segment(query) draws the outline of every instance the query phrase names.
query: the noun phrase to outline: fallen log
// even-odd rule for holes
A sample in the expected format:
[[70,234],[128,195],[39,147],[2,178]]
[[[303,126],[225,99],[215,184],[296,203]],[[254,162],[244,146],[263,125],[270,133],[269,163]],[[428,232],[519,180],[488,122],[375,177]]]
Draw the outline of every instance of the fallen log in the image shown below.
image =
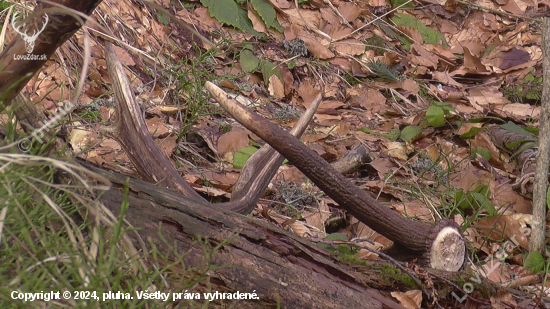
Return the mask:
[[[204,252],[197,242],[197,238],[207,239],[214,246],[230,239],[229,243],[213,253],[211,263],[218,265],[217,271],[209,273],[216,285],[213,290],[251,293],[255,291],[261,299],[253,308],[258,308],[258,304],[275,305],[278,299],[288,308],[378,308],[382,308],[381,303],[394,308],[401,308],[355,278],[354,274],[346,267],[341,265],[326,251],[292,234],[265,222],[239,215],[212,205],[203,205],[182,202],[181,195],[173,190],[160,187],[112,172],[109,173],[86,164],[86,167],[108,178],[117,188],[128,186],[130,193],[128,197],[129,209],[124,217],[136,227],[142,239],[152,241],[161,252],[174,252],[174,245],[181,254],[186,253],[185,263],[190,268],[199,266],[205,262]],[[117,189],[112,189],[101,195],[101,201],[116,215],[120,215],[120,206],[125,197]],[[135,246],[139,248],[140,244],[136,241]]]
[[[387,262],[375,261],[362,261],[360,266],[339,261],[336,256],[309,241],[261,220],[240,215],[212,204],[203,205],[186,203],[178,192],[172,189],[164,188],[114,172],[107,172],[88,163],[82,163],[86,168],[107,178],[113,183],[113,188],[102,194],[101,200],[116,216],[120,214],[121,204],[126,198],[119,190],[126,187],[130,190],[127,199],[130,206],[124,217],[133,224],[142,239],[146,240],[148,251],[153,243],[161,252],[183,254],[185,263],[189,268],[198,267],[205,264],[204,252],[197,239],[207,239],[214,246],[223,243],[227,243],[212,254],[212,263],[220,267],[209,273],[212,290],[225,291],[256,292],[261,300],[241,304],[246,308],[266,308],[280,303],[284,308],[383,308],[403,308],[380,294],[375,290],[394,291],[404,291],[421,288],[412,283],[408,275]],[[457,301],[452,293],[466,300],[470,296],[486,299],[500,290],[499,286],[483,278],[473,281],[469,278],[477,278],[471,271],[453,272],[434,271],[434,275],[421,281],[425,289],[437,291],[437,301],[453,303]],[[448,283],[470,281],[475,292],[469,295]],[[130,234],[137,248],[141,247],[140,240]]]

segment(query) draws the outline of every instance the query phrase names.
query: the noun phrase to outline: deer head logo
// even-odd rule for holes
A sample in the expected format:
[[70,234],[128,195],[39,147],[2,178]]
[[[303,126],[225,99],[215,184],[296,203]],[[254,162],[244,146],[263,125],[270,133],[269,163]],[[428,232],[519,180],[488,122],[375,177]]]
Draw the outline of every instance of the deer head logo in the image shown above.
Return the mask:
[[19,13],[14,13],[11,24],[15,31],[21,35],[25,42],[26,49],[29,54],[33,51],[35,44],[36,39],[39,34],[44,30],[49,20],[48,16],[49,15],[45,14],[45,20],[42,29],[38,30],[39,31],[35,30],[32,35],[29,36],[28,34],[21,32],[21,31],[17,25],[16,26],[15,20],[18,14]]

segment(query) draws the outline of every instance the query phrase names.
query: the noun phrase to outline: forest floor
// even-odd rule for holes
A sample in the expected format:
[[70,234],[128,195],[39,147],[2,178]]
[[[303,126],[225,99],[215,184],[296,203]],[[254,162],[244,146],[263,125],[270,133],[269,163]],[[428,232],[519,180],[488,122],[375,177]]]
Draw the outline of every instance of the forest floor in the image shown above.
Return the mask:
[[[83,29],[59,50],[25,89],[44,110],[54,115],[64,100],[70,100],[82,67],[86,37],[90,37],[91,56],[85,90],[66,125],[72,129],[69,138],[73,150],[90,162],[137,177],[137,172],[116,141],[100,135],[97,128],[110,122],[114,107],[102,40],[108,35],[118,41],[117,54],[125,66],[148,127],[158,146],[173,162],[187,181],[213,202],[226,201],[246,159],[264,142],[226,115],[202,88],[206,80],[218,84],[247,106],[285,128],[291,128],[319,92],[324,98],[302,141],[330,163],[337,160],[359,144],[369,150],[369,162],[347,176],[393,210],[419,220],[434,222],[441,218],[453,218],[461,225],[469,244],[471,267],[491,281],[547,297],[541,276],[530,276],[542,266],[525,264],[531,220],[531,197],[520,165],[514,160],[518,155],[498,149],[484,127],[490,124],[502,125],[513,132],[537,133],[542,87],[542,17],[548,15],[548,1],[521,0],[468,2],[435,0],[418,1],[388,0],[343,1],[339,0],[261,0],[177,1],[158,0],[154,3],[133,1],[103,2]],[[371,240],[373,250],[391,245],[390,241],[343,212],[293,166],[282,165],[254,214],[301,236],[327,238],[344,241]],[[420,291],[394,294],[406,308],[416,308],[423,295]],[[505,293],[491,299],[494,308],[516,307],[520,301]],[[380,259],[368,250],[359,248],[351,253],[361,259]],[[7,31],[7,43],[18,33]],[[515,286],[523,278],[534,278]]]

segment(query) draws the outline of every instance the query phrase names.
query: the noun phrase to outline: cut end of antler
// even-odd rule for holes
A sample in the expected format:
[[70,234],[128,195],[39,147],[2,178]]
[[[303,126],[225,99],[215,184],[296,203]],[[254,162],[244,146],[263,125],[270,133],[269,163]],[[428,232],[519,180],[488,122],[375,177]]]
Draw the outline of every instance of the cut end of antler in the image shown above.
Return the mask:
[[456,272],[464,265],[464,257],[466,253],[465,243],[461,234],[454,227],[444,227],[439,232],[432,244],[430,252],[430,266],[435,269]]

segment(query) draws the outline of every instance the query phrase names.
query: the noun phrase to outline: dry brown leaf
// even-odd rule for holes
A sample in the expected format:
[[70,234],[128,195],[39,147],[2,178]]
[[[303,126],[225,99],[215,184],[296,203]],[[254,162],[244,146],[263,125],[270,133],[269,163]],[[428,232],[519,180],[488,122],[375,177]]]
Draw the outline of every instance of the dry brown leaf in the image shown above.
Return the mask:
[[[335,135],[343,137],[346,136],[352,132],[348,123],[343,121],[344,122],[340,122],[337,127],[333,130],[333,132]],[[347,151],[346,152],[347,154]]]
[[301,237],[307,237],[311,235],[310,230],[303,222],[293,219],[292,219],[287,222],[290,222],[282,225],[286,225],[291,228],[291,231],[295,234]]
[[405,162],[408,158],[407,152],[408,152],[404,144],[400,142],[388,141],[381,141],[380,145],[381,145],[384,150],[388,153],[388,155],[399,160],[405,160]]
[[500,107],[496,107],[492,109],[495,113],[499,115],[503,118],[512,118],[518,120],[525,120],[530,118],[533,119],[538,119],[540,115],[540,110],[541,112],[540,106],[534,106],[529,104],[517,103],[511,103]]
[[218,189],[214,187],[208,187],[202,186],[200,187],[196,187],[194,188],[195,190],[206,194],[209,196],[218,197],[216,196],[221,196],[230,197],[230,194],[222,190]]
[[490,151],[491,156],[490,163],[497,167],[501,167],[504,166],[504,163],[501,158],[502,158],[500,150],[496,147],[494,142],[490,136],[486,132],[482,131],[476,134],[473,139],[470,140],[470,146],[475,149],[476,148],[482,148]]
[[528,214],[532,212],[532,202],[527,200],[522,196],[517,193],[509,183],[503,184],[497,184],[496,182],[492,181],[490,186],[492,194],[491,195],[491,200],[495,206],[495,208],[503,207],[511,211],[522,214]]
[[163,138],[169,135],[171,131],[167,127],[164,122],[164,120],[159,117],[153,117],[155,118],[145,119],[145,122],[149,132],[153,138]]
[[309,210],[302,211],[301,216],[305,219],[307,224],[316,228],[322,231],[326,230],[325,229],[325,224],[327,220],[331,217],[331,213],[330,209],[327,204],[326,200],[321,199],[319,202],[318,209],[315,211],[307,211]]
[[464,123],[455,133],[456,135],[460,135],[464,134],[468,132],[473,128],[480,128],[484,125],[481,123]]
[[476,280],[481,277],[484,277],[496,283],[502,283],[508,281],[512,272],[510,270],[510,266],[507,264],[503,264],[496,258],[490,257],[486,259],[486,263],[481,266],[474,267],[477,271],[474,271]]
[[99,145],[100,148],[102,148],[102,150],[108,149],[116,151],[122,150],[122,149],[119,143],[114,140],[109,138],[102,141]]
[[319,24],[319,29],[324,32],[327,33],[332,29],[335,27],[339,26],[341,23],[341,18],[328,6],[323,6],[319,8],[321,17],[323,21]]
[[502,70],[507,70],[530,61],[530,57],[529,53],[522,49],[515,47],[511,48],[503,47],[497,48],[490,55],[484,58],[484,63],[491,66],[498,68]]
[[240,149],[249,145],[248,131],[240,129],[233,128],[230,132],[226,133],[219,137],[217,144],[217,151],[221,154],[225,154],[230,152],[234,152]]
[[344,106],[344,103],[340,101],[332,100],[328,100],[330,101],[322,101],[319,106],[317,113],[322,114],[322,113],[327,114],[334,114],[335,110],[340,107]]
[[284,88],[284,96],[288,96],[295,90],[294,83],[294,78],[292,72],[285,66],[279,66],[283,80],[281,81],[282,85],[286,85]]
[[416,96],[417,95],[420,88],[418,84],[415,80],[411,79],[407,79],[403,81],[402,82],[401,88],[408,92],[405,96],[412,95]]
[[357,238],[362,239],[368,239],[380,245],[370,246],[369,247],[377,250],[383,248],[391,246],[393,242],[376,232],[369,227],[358,221],[356,218],[352,217],[350,220],[350,224],[353,228],[352,230],[354,234]]
[[508,0],[501,8],[502,10],[515,14],[521,14],[525,13],[525,8],[522,10],[515,1],[516,0]]
[[201,174],[207,179],[208,179],[211,184],[216,187],[223,190],[228,190],[234,185],[238,178],[239,174],[234,172],[219,172],[209,171],[205,171]]
[[415,198],[416,199],[408,199],[402,202],[392,201],[390,207],[396,210],[400,213],[405,215],[408,217],[413,217],[425,222],[435,222],[435,219],[433,213],[423,201]]
[[380,179],[385,179],[386,176],[394,171],[398,167],[392,162],[386,158],[380,158],[380,157],[375,159],[371,162],[368,164],[371,166],[378,172],[378,175]]
[[481,59],[472,55],[467,47],[463,46],[464,58],[464,67],[467,68],[471,69],[476,73],[488,72],[488,71],[483,63],[482,65]]
[[480,185],[487,185],[491,177],[491,174],[474,166],[468,161],[460,164],[460,171],[457,172],[450,175],[450,181],[453,186],[459,189],[463,189],[465,193],[474,189]]
[[348,35],[352,33],[353,30],[348,27],[344,25],[338,25],[338,26],[331,29],[328,33],[329,36],[334,40],[338,40],[341,38],[347,37]]
[[508,99],[504,97],[502,92],[500,92],[497,86],[484,86],[480,87],[476,87],[469,90],[469,94],[467,98],[473,106],[477,109],[481,111],[485,108],[494,107],[495,111],[506,104],[512,103]]
[[[294,26],[297,31],[296,34],[311,34],[307,25],[308,23],[313,27],[318,27],[322,18],[320,12],[316,10],[308,10],[300,9],[299,13],[294,7],[287,9],[282,10],[287,14],[289,23]],[[299,30],[297,29],[302,28]]]
[[320,92],[320,90],[315,89],[312,84],[308,81],[303,81],[297,91],[299,96],[303,99],[303,104],[305,108],[308,108]]
[[274,73],[269,79],[269,84],[268,88],[270,95],[274,96],[278,98],[284,98],[285,96],[285,92],[283,83],[280,80]]
[[351,72],[352,70],[352,63],[347,58],[341,57],[335,57],[335,58],[330,60],[330,61],[333,65],[337,66],[343,70],[347,72]]
[[503,215],[500,216],[477,220],[474,225],[483,235],[487,235],[493,240],[499,241],[504,240],[509,240],[508,246],[504,250],[509,253],[516,247],[519,246],[527,250],[529,249],[527,233],[528,229],[522,227],[522,225],[510,215]]
[[90,132],[89,130],[73,129],[70,134],[70,142],[73,150],[77,153],[82,152],[86,150],[91,146],[96,143],[99,136],[96,132]]
[[347,22],[351,22],[355,20],[359,16],[361,12],[358,8],[358,5],[352,2],[341,2],[338,7],[338,10],[343,17],[344,17]]
[[301,138],[301,140],[305,143],[309,143],[318,141],[327,137],[327,135],[325,134],[310,134],[312,135],[307,135]]
[[401,31],[413,40],[414,43],[417,44],[423,45],[424,44],[424,40],[418,29],[408,26],[400,25],[396,28]]
[[308,48],[309,52],[314,56],[320,59],[329,59],[334,57],[336,55],[331,51],[327,48],[327,47],[320,43],[318,39],[313,37],[300,36],[300,37],[304,42]]
[[465,232],[464,230],[464,235],[465,237],[470,243],[472,247],[485,253],[486,254],[491,254],[491,250],[489,248],[489,242],[485,241],[484,237],[481,236],[483,236],[477,229],[473,227],[468,227]]
[[[386,102],[386,98],[380,91],[375,89],[370,88],[365,90],[367,91],[356,92],[358,96],[357,101],[359,101],[360,106],[365,109],[370,111],[373,113],[377,113],[385,106]],[[353,91],[349,94],[353,95]]]
[[[379,256],[379,255],[366,249],[361,249],[357,252],[356,257],[363,260],[368,260],[377,261],[382,260]],[[380,248],[376,249],[373,248],[373,250],[379,250],[384,247],[379,244],[374,244],[379,246],[378,247]],[[363,246],[375,247],[369,243],[367,243]]]
[[172,154],[177,145],[176,141],[177,143],[178,136],[174,134],[174,135],[164,138],[155,140],[155,143],[157,146],[166,157],[170,157]]
[[365,44],[358,40],[352,39],[348,39],[333,43],[334,49],[338,52],[342,54],[356,56],[354,55],[359,55],[365,52]]
[[[436,97],[440,97],[441,99],[449,102],[450,103],[454,103],[465,97],[466,92],[462,91],[450,86],[440,85],[437,87],[431,84],[429,86],[430,90]],[[454,104],[453,108],[457,109],[459,112],[463,112],[466,114],[475,113],[476,109],[470,106],[462,104]]]
[[255,30],[261,33],[266,33],[266,26],[264,22],[263,22],[261,18],[254,9],[251,3],[249,1],[248,3],[248,17],[251,21],[254,29]]
[[428,44],[427,44],[423,46],[425,46],[427,50],[440,57],[445,59],[445,60],[450,62],[454,64],[457,58],[450,50],[440,45]]
[[292,1],[284,0],[268,0],[276,9],[281,10],[290,8],[293,6],[293,2]]
[[340,116],[336,116],[324,114],[318,114],[316,115],[317,121],[317,123],[322,126],[330,127],[335,125],[339,123],[341,121],[341,117]]
[[297,184],[301,184],[305,181],[305,177],[297,168],[293,166],[284,165],[279,168],[279,169],[275,177],[274,176],[274,180],[281,180],[287,182],[292,182]]
[[538,62],[538,60],[533,60],[526,62],[510,68],[503,71],[503,73],[509,73],[518,70],[526,69],[529,70],[535,66]]
[[442,82],[442,83],[457,87],[462,88],[465,86],[457,82],[450,76],[448,71],[444,71],[446,72],[434,72],[432,73],[432,77],[436,80]]
[[[497,309],[501,309],[516,308],[517,306],[517,302],[509,292],[503,291],[499,291],[490,297],[492,308]],[[511,3],[514,0],[510,0]]]
[[377,142],[384,139],[386,138],[376,135],[370,134],[360,131],[356,131],[352,133],[355,137],[362,141]]
[[196,182],[203,179],[202,176],[203,175],[193,174],[188,173],[184,175],[183,176],[183,177],[187,183],[191,184],[194,187],[196,187]]
[[437,68],[439,59],[436,55],[429,51],[421,45],[415,43],[411,45],[411,49],[414,53],[410,53],[411,62],[417,65],[425,66],[433,69]]
[[409,290],[411,291],[403,292],[391,292],[391,296],[395,298],[405,307],[409,309],[414,309],[421,308],[422,298],[422,291],[420,290]]

